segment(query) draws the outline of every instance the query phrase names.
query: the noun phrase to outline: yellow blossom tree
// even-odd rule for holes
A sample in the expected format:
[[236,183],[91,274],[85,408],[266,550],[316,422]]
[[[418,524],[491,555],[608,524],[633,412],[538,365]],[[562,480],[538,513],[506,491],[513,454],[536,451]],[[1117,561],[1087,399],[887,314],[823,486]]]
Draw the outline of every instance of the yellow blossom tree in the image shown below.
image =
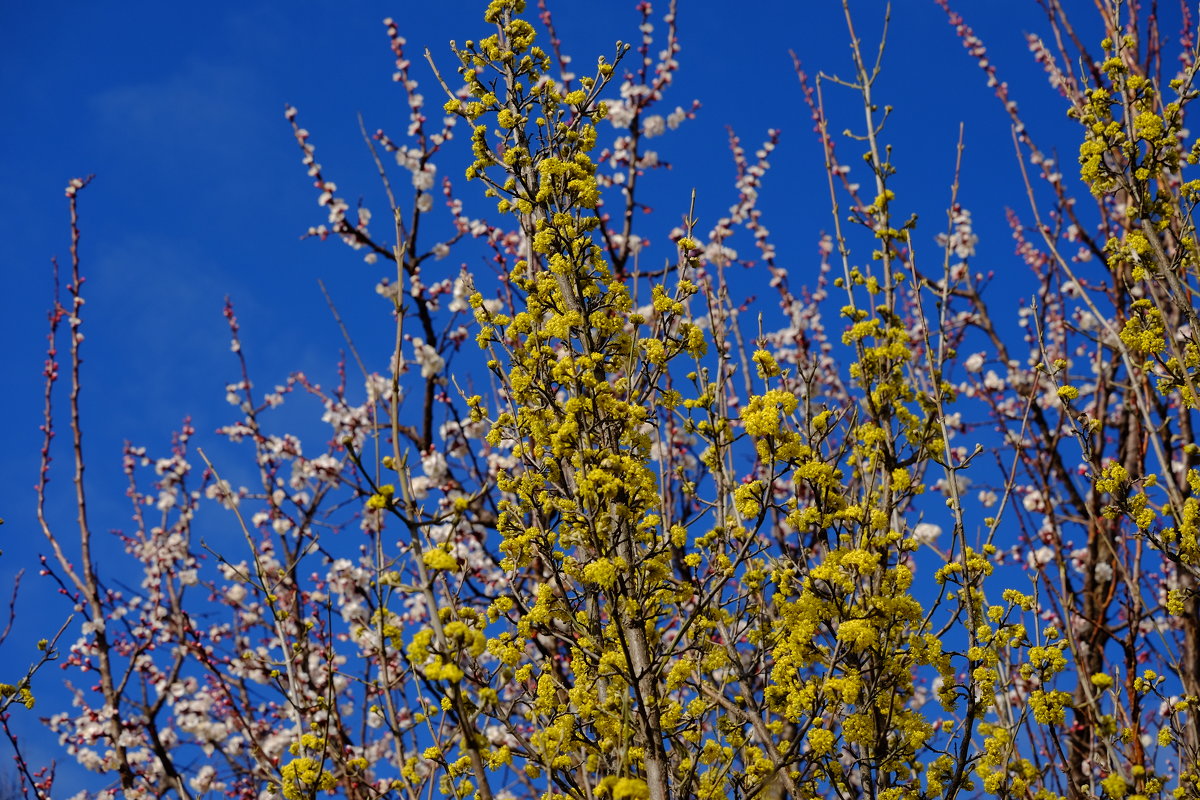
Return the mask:
[[[82,569],[74,566],[62,533],[42,521],[58,561],[50,571],[87,619],[71,665],[100,674],[96,690],[50,720],[75,757],[129,796],[395,797],[685,798],[1180,798],[1200,796],[1199,472],[1193,421],[1200,334],[1193,296],[1200,268],[1193,214],[1200,183],[1183,175],[1200,157],[1184,125],[1198,62],[1188,39],[1178,76],[1163,74],[1157,9],[1101,2],[1101,57],[1091,58],[1059,3],[1046,3],[1058,50],[1030,42],[1080,128],[1080,184],[1051,169],[969,26],[947,7],[951,23],[1011,116],[1033,224],[1009,217],[1038,300],[1030,309],[996,308],[971,264],[976,238],[955,190],[937,250],[924,245],[895,185],[876,53],[866,52],[847,9],[851,77],[799,76],[824,150],[832,217],[814,287],[791,289],[755,203],[775,132],[751,162],[735,138],[739,202],[706,233],[688,209],[660,268],[644,267],[636,186],[658,162],[645,142],[692,112],[652,113],[678,64],[674,3],[657,63],[648,26],[576,77],[547,12],[533,25],[521,0],[490,1],[484,38],[453,46],[456,74],[436,55],[426,55],[445,102],[440,129],[426,117],[396,21],[385,22],[412,112],[408,143],[371,138],[395,227],[380,236],[335,193],[293,108],[287,114],[330,221],[318,230],[396,268],[379,288],[394,310],[395,352],[382,374],[362,365],[365,399],[311,385],[301,376],[263,397],[253,392],[232,307],[226,310],[242,375],[228,390],[240,417],[221,432],[253,447],[261,486],[234,487],[184,430],[161,461],[132,444],[125,453],[137,526],[124,540],[144,576],[134,601],[108,586],[93,563],[82,487],[78,496]],[[464,176],[496,205],[492,221],[473,217],[445,178],[450,224],[429,244],[435,176],[464,124],[471,148]],[[732,277],[735,237],[748,237],[786,316],[781,327],[746,331],[747,303]],[[319,456],[271,429],[268,413],[296,389],[317,396],[336,436]],[[245,553],[204,551],[191,526],[204,496],[224,507],[245,536]],[[826,114],[829,89],[856,94],[866,119],[848,138],[861,179],[852,184]],[[490,246],[497,276],[431,275],[430,258],[471,237]],[[381,150],[413,175],[411,198],[394,189]],[[332,530],[352,525],[366,537],[360,549],[335,548]],[[78,276],[71,319],[73,388],[78,389]],[[83,473],[76,394],[70,395],[78,478]],[[486,378],[453,368],[453,356],[486,364]],[[837,331],[822,324],[819,308],[840,311]],[[962,423],[964,412],[995,427],[983,433]],[[29,691],[0,685],[6,706]]]

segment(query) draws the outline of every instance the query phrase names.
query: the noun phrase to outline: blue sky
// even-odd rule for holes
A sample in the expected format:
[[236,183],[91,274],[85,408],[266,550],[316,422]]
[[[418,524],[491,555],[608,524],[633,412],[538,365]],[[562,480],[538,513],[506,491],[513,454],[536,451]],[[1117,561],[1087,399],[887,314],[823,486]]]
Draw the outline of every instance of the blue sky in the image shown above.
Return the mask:
[[[373,166],[359,136],[356,116],[400,139],[405,126],[404,96],[391,80],[392,58],[381,19],[395,16],[415,63],[425,45],[448,65],[447,41],[485,34],[480,1],[305,3],[7,3],[0,6],[0,93],[9,123],[0,127],[4,169],[0,194],[0,332],[4,345],[0,513],[6,520],[0,579],[29,569],[5,663],[24,664],[43,628],[54,593],[33,575],[42,545],[33,514],[51,256],[67,257],[68,227],[63,188],[71,177],[97,174],[81,199],[86,296],[85,415],[94,526],[101,531],[123,525],[128,518],[119,458],[123,440],[162,448],[183,416],[192,414],[202,443],[216,448],[213,428],[230,420],[223,386],[237,377],[220,308],[227,294],[237,306],[248,356],[260,387],[280,383],[295,369],[331,382],[342,341],[316,283],[323,279],[357,339],[380,366],[390,345],[387,309],[372,289],[385,270],[334,242],[300,241],[303,231],[325,220],[282,111],[286,102],[297,106],[327,173],[347,198],[379,196]],[[787,52],[794,48],[809,71],[848,72],[850,58],[839,4],[831,0],[726,2],[685,0],[680,3],[681,68],[667,106],[703,102],[697,119],[658,146],[675,167],[651,178],[661,237],[677,224],[695,187],[702,229],[735,200],[725,126],[732,126],[752,151],[772,127],[783,130],[760,203],[784,261],[797,283],[813,273],[818,235],[830,225],[821,155]],[[1026,212],[1006,115],[932,0],[898,2],[877,97],[898,109],[886,134],[894,144],[900,208],[920,213],[927,243],[943,228],[960,121],[967,127],[961,202],[972,210],[981,242],[976,267],[1024,276],[1003,219],[1006,205]],[[1024,32],[1045,29],[1037,4],[962,0],[956,5],[985,41],[1046,151],[1058,146],[1068,174],[1073,173],[1075,139],[1062,107],[1025,46]],[[638,36],[634,2],[560,0],[551,4],[568,51],[582,64]],[[856,3],[861,36],[870,43],[878,26],[877,2]],[[850,104],[835,113],[835,128],[857,125],[862,115]],[[428,67],[418,62],[413,70],[428,98],[436,95]],[[449,276],[471,255],[467,248],[441,264]],[[479,189],[460,180],[460,195],[475,198]],[[1006,282],[1015,301],[1021,281]]]

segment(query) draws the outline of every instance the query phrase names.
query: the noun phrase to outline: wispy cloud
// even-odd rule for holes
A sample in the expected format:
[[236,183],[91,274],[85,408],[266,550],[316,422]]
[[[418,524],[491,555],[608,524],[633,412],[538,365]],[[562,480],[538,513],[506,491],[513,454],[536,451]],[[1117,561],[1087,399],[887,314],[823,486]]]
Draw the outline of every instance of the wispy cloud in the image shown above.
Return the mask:
[[244,145],[263,133],[265,123],[277,109],[278,103],[270,104],[257,75],[247,67],[226,61],[212,60],[193,60],[182,65],[179,71],[150,81],[111,87],[90,98],[89,105],[94,117],[95,131],[110,147],[135,150],[139,156],[160,162],[152,166],[160,167],[180,159],[228,165],[246,157],[253,149]]

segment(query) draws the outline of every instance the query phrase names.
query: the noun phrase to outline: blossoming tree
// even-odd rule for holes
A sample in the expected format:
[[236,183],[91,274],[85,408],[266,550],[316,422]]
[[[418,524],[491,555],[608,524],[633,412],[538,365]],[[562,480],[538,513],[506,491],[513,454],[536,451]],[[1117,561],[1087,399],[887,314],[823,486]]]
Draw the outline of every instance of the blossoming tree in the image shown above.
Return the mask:
[[[1177,71],[1163,59],[1157,7],[1100,3],[1106,37],[1092,56],[1058,2],[1046,2],[1053,46],[1032,35],[1029,45],[1081,128],[1080,182],[1061,174],[1030,133],[977,36],[947,7],[950,22],[1012,117],[1031,207],[1009,219],[1037,301],[1029,308],[997,308],[971,261],[976,243],[969,212],[954,200],[936,250],[923,244],[894,189],[874,54],[866,52],[847,13],[854,74],[837,82],[861,96],[866,125],[843,144],[829,132],[824,77],[797,72],[825,153],[832,218],[810,285],[801,289],[777,257],[757,202],[776,134],[751,155],[732,138],[737,196],[727,215],[703,230],[690,213],[675,230],[638,213],[642,186],[660,161],[649,140],[690,120],[696,107],[660,107],[678,66],[674,2],[656,45],[648,2],[638,45],[620,45],[577,75],[544,6],[534,26],[520,0],[492,0],[485,37],[454,48],[455,67],[428,57],[444,113],[431,113],[396,21],[385,23],[411,113],[406,136],[368,138],[389,202],[385,230],[338,195],[293,107],[286,112],[329,219],[309,233],[339,239],[395,273],[377,287],[395,312],[392,362],[327,389],[298,374],[270,392],[257,391],[244,364],[234,308],[225,310],[242,374],[227,390],[238,417],[220,433],[252,450],[258,483],[239,487],[181,429],[164,456],[130,444],[125,460],[134,525],[120,536],[141,580],[97,568],[83,489],[79,403],[82,308],[79,258],[52,324],[67,323],[78,530],[73,538],[41,516],[52,554],[44,567],[85,620],[64,661],[95,682],[48,722],[106,796],[421,797],[723,798],[1194,797],[1200,795],[1199,471],[1193,422],[1200,343],[1194,300],[1198,251],[1192,214],[1200,183],[1183,174],[1200,156],[1184,129],[1197,66],[1189,16]],[[316,397],[334,434],[321,449],[273,428],[271,410],[303,392]],[[495,274],[445,273],[437,260],[473,239],[489,250]],[[243,533],[242,549],[209,550],[197,535],[198,516],[221,513]],[[461,158],[469,141],[466,178],[497,206],[483,217],[438,167]],[[782,314],[771,322],[731,276],[750,265]],[[52,347],[47,364],[46,437],[40,498],[45,501],[59,356]],[[21,760],[26,793],[50,797],[52,774]],[[32,704],[29,678],[0,693]],[[486,378],[454,366],[479,360]]]

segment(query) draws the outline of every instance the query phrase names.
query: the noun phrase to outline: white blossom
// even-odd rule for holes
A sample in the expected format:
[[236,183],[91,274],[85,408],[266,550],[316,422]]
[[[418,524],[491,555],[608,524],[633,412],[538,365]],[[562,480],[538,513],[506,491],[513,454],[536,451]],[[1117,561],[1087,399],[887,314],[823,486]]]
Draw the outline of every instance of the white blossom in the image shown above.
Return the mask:
[[932,545],[938,540],[942,533],[942,527],[932,523],[923,522],[916,525],[913,530],[913,538],[921,544]]
[[643,125],[643,133],[646,138],[652,138],[663,134],[666,129],[666,122],[661,115],[652,115],[645,119]]
[[1043,546],[1038,549],[1028,554],[1027,562],[1031,568],[1047,564],[1054,560],[1055,551],[1050,546]]
[[421,377],[430,378],[440,374],[445,364],[444,359],[433,346],[426,344],[422,338],[414,337],[413,341],[414,353],[414,359],[421,368]]

